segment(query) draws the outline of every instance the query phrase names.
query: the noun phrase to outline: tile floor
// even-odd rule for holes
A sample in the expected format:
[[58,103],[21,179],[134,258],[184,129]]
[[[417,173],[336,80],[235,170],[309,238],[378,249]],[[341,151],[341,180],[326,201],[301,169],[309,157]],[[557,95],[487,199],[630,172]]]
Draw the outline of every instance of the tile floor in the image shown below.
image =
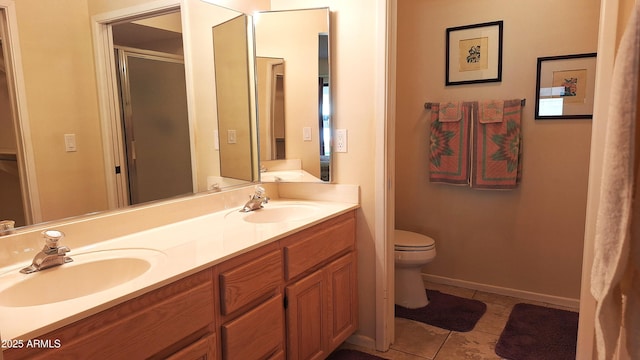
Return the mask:
[[439,284],[425,282],[425,288],[436,290],[453,295],[480,300],[487,305],[487,310],[471,332],[458,332],[446,330],[415,321],[399,318],[395,318],[395,341],[388,352],[378,352],[344,343],[343,348],[350,348],[374,354],[380,357],[393,360],[460,360],[464,359],[481,360],[501,359],[494,351],[495,346],[510,314],[513,305],[522,302],[574,311],[574,309],[485,292]]

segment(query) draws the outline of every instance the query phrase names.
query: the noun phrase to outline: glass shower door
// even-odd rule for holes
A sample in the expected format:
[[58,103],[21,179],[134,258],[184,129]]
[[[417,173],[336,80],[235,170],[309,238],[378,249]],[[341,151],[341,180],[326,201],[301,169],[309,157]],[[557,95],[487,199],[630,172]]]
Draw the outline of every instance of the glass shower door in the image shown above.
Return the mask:
[[187,108],[184,62],[171,56],[159,56],[155,54],[118,50],[121,70],[120,78],[123,107],[123,120],[130,204],[134,204],[176,196],[193,192],[189,126]]

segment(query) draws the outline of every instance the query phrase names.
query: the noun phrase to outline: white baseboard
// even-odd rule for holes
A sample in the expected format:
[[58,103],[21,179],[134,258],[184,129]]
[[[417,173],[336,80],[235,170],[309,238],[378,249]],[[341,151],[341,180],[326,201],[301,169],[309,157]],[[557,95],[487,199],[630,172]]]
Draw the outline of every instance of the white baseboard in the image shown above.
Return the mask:
[[579,299],[567,298],[515,289],[496,286],[472,282],[423,273],[422,276],[423,280],[435,283],[460,287],[487,292],[529,300],[542,302],[555,305],[566,307],[577,310],[579,309]]

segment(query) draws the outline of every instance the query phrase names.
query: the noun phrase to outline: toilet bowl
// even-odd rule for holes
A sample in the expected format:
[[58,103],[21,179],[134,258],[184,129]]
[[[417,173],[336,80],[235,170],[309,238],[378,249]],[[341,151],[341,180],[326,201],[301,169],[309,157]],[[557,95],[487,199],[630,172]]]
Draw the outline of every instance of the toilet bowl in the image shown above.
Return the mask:
[[395,265],[395,304],[399,305],[406,308],[418,308],[426,306],[428,303],[421,272],[421,268],[436,257],[435,241],[431,238],[422,234],[401,230],[395,230],[395,247],[394,251]]

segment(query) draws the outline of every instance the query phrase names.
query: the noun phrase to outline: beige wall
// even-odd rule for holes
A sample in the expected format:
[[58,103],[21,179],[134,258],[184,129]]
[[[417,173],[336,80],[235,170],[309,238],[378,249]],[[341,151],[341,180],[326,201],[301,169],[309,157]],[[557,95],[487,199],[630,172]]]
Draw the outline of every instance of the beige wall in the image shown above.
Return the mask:
[[[86,1],[68,0],[54,1],[22,0],[16,2],[16,9],[26,96],[36,171],[38,180],[42,220],[51,220],[106,209],[107,202],[95,76],[91,35]],[[65,152],[64,137],[65,133],[74,133],[77,137],[77,152]]]
[[[396,227],[429,235],[436,239],[438,255],[424,270],[428,274],[481,284],[574,299],[579,299],[591,127],[591,120],[534,120],[536,57],[592,52],[596,51],[598,27],[599,1],[592,0],[507,2],[497,0],[480,2],[468,0],[452,2],[444,0],[433,1],[403,0],[398,3],[398,44],[396,148]],[[479,191],[464,187],[431,184],[428,180],[428,112],[423,109],[423,103],[445,100],[478,100],[491,98],[526,98],[527,102],[523,110],[523,179],[519,188],[511,191]],[[496,20],[504,20],[504,45],[502,83],[444,87],[445,45],[445,28]]]

